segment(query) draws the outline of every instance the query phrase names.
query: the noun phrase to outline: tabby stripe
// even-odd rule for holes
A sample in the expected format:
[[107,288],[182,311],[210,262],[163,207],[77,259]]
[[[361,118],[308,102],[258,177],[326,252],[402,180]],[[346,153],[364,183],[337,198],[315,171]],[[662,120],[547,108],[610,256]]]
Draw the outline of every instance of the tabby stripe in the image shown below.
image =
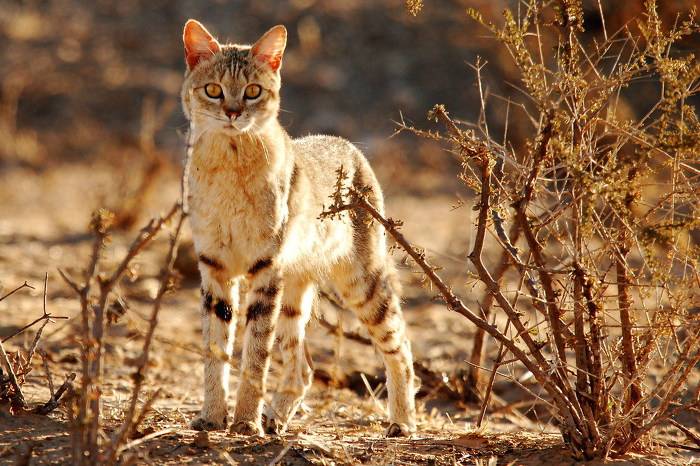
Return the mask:
[[216,270],[223,270],[224,268],[223,264],[222,264],[217,260],[203,254],[199,254],[199,261],[200,261],[204,264]]
[[375,311],[373,316],[365,321],[370,325],[375,326],[381,324],[387,317],[388,312],[389,308],[389,300],[387,299],[380,304]]
[[377,340],[381,343],[385,343],[389,342],[395,335],[396,333],[394,330],[390,330],[380,338]]
[[290,177],[289,188],[289,195],[287,195],[291,198],[292,193],[296,193],[296,186],[298,182],[298,172],[299,170],[297,165],[295,164],[293,167],[292,172]]
[[383,350],[381,351],[385,354],[391,355],[396,354],[400,351],[401,347],[401,345],[399,345],[395,348],[390,350]]
[[273,309],[273,304],[263,303],[259,301],[256,301],[248,307],[246,317],[247,323],[251,321],[256,320],[261,317],[265,316],[271,313]]
[[205,310],[211,311],[212,309],[213,295],[209,292],[205,292],[202,289],[202,293],[204,297],[204,300],[203,305]]
[[252,267],[248,270],[248,274],[251,275],[255,275],[259,272],[271,266],[272,264],[272,259],[270,258],[266,258],[258,260],[254,263]]
[[376,271],[371,273],[368,279],[368,284],[367,291],[365,296],[365,300],[359,306],[363,306],[370,302],[374,297],[376,293],[380,280],[381,276],[381,271]]
[[256,339],[263,339],[268,337],[272,334],[273,330],[272,328],[268,327],[258,329],[258,328],[253,327],[252,332],[253,337]]
[[293,318],[298,317],[301,313],[298,309],[293,306],[287,305],[283,305],[281,309],[281,311],[282,315],[288,318]]
[[220,300],[215,304],[214,312],[218,318],[228,323],[232,320],[232,307],[229,303],[224,300]]
[[286,339],[281,343],[281,344],[284,350],[289,351],[290,351],[295,348],[299,345],[299,341],[297,337],[290,337]]
[[262,287],[255,290],[257,294],[258,293],[267,297],[271,299],[275,298],[279,292],[279,290],[277,286],[273,284],[272,284],[267,287]]

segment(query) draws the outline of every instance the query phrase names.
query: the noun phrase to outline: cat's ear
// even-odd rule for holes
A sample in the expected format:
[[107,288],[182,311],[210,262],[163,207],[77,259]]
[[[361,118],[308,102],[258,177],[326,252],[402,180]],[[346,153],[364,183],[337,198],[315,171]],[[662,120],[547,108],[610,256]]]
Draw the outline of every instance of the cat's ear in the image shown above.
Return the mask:
[[183,38],[186,60],[188,69],[192,70],[201,60],[209,57],[221,50],[220,44],[217,41],[207,30],[202,24],[195,20],[191,19],[185,23],[183,34]]
[[274,71],[280,70],[281,62],[283,53],[286,45],[287,35],[287,29],[282,25],[277,25],[266,32],[251,48],[251,55],[255,60],[268,66]]

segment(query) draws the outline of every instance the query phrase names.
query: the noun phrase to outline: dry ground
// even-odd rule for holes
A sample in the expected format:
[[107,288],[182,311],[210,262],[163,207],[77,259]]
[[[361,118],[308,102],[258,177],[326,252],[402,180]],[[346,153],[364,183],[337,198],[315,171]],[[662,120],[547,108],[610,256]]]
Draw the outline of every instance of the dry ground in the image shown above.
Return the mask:
[[[379,360],[372,348],[346,339],[340,340],[312,320],[309,340],[316,368],[316,380],[302,410],[284,437],[251,440],[216,432],[198,442],[188,424],[202,400],[199,310],[196,274],[185,247],[179,265],[183,278],[182,288],[167,299],[156,335],[146,393],[159,388],[163,391],[140,432],[153,437],[137,440],[126,454],[137,464],[271,464],[490,464],[573,464],[545,410],[528,408],[536,404],[525,402],[519,411],[508,404],[532,398],[505,378],[496,381],[496,399],[483,429],[473,429],[479,409],[448,396],[440,377],[443,372],[452,385],[468,354],[473,329],[461,316],[449,314],[419,283],[419,277],[403,266],[406,301],[405,308],[416,359],[422,365],[423,388],[419,402],[420,429],[411,439],[383,439],[385,402]],[[90,237],[85,233],[90,211],[101,204],[113,205],[120,194],[119,166],[107,162],[98,165],[66,164],[41,172],[23,168],[6,169],[0,176],[1,215],[0,220],[0,295],[26,280],[38,287],[35,291],[24,290],[0,303],[0,335],[6,335],[41,314],[41,281],[45,271],[49,271],[49,312],[72,317],[47,326],[41,345],[51,356],[51,369],[58,384],[68,372],[79,370],[74,333],[78,302],[56,274],[57,266],[78,275],[89,253]],[[120,420],[130,392],[133,359],[138,353],[147,314],[165,244],[163,238],[138,259],[139,273],[133,281],[127,280],[118,292],[129,310],[111,329],[105,357],[104,406],[107,432]],[[447,195],[421,196],[402,195],[390,187],[388,203],[390,214],[406,221],[405,234],[419,244],[431,244],[431,253],[467,301],[474,302],[478,290],[467,289],[457,273],[466,266],[460,257],[470,244],[469,207],[451,210],[456,198]],[[0,464],[12,464],[33,444],[32,464],[61,464],[70,462],[68,424],[62,407],[48,416],[32,415],[13,416],[0,412]],[[175,172],[160,177],[156,195],[144,207],[144,218],[167,206],[178,195]],[[655,456],[632,456],[615,461],[620,464],[690,464],[694,457],[661,447]],[[23,386],[31,405],[48,399],[48,387],[38,360]],[[117,233],[105,256],[115,260],[122,254],[132,233]],[[29,332],[7,343],[9,351],[28,346],[34,334]],[[322,302],[318,308],[331,322],[337,319],[334,309]],[[389,186],[391,169],[377,163],[380,176]],[[350,315],[343,316],[346,330],[357,330],[357,323]],[[274,360],[270,385],[275,386],[280,361]],[[678,442],[669,432],[661,432],[658,438]],[[358,374],[366,373],[372,396]],[[431,173],[422,173],[427,184]]]

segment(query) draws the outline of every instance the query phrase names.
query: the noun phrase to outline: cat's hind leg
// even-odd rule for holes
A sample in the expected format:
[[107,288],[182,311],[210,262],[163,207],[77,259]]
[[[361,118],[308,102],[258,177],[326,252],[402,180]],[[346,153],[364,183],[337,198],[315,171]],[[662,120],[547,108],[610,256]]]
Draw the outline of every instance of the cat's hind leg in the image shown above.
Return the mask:
[[279,434],[285,431],[289,422],[294,415],[312,381],[313,372],[309,358],[304,345],[305,329],[311,315],[316,292],[314,284],[303,280],[285,278],[285,289],[282,299],[282,304],[276,330],[277,339],[282,357],[283,372],[271,405],[267,407],[265,415],[265,429],[267,433]]
[[373,268],[363,264],[353,264],[347,269],[335,283],[346,304],[351,308],[366,327],[377,349],[381,352],[386,371],[390,424],[386,432],[387,437],[405,436],[415,431],[415,391],[413,361],[410,342],[406,337],[404,320],[395,284],[394,272],[391,266],[380,265]]
[[[206,258],[207,262],[202,265],[202,313],[204,357],[204,401],[200,414],[191,423],[191,427],[196,430],[216,430],[225,428],[228,420],[227,398],[228,394],[230,366],[229,361],[233,347],[233,338],[237,320],[239,301],[239,282],[223,274],[223,267],[212,259]],[[216,266],[216,270],[207,270]]]

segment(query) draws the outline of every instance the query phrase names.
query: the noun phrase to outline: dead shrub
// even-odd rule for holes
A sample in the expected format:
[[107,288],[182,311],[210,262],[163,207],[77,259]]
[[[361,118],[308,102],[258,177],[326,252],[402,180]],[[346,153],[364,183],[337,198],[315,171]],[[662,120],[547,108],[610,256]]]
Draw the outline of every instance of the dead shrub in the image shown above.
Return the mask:
[[[488,21],[476,10],[467,14],[489,30],[509,53],[518,72],[523,98],[520,102],[504,99],[508,114],[529,122],[529,141],[523,146],[512,145],[507,133],[499,143],[490,132],[486,116],[487,92],[482,81],[483,61],[474,65],[481,98],[481,118],[470,126],[451,118],[443,105],[435,106],[427,116],[443,129],[422,130],[402,123],[401,128],[422,137],[441,141],[461,157],[463,169],[458,177],[475,193],[477,217],[474,247],[469,253],[468,280],[480,282],[486,291],[479,310],[472,310],[445,284],[422,250],[412,245],[400,232],[401,222],[381,216],[367,200],[362,186],[348,186],[342,168],[338,174],[339,189],[325,215],[334,215],[344,210],[364,209],[380,222],[423,271],[451,309],[463,315],[502,346],[495,365],[519,363],[539,382],[565,441],[575,457],[589,459],[653,448],[652,430],[682,410],[700,408],[700,389],[689,384],[700,358],[700,323],[696,312],[700,287],[698,229],[700,222],[700,119],[691,99],[700,89],[700,63],[693,55],[681,53],[675,44],[700,31],[693,12],[670,27],[661,23],[653,1],[647,1],[643,16],[617,31],[606,31],[592,42],[583,42],[583,7],[578,0],[547,1],[533,0],[521,4],[517,12],[505,10],[500,26]],[[642,116],[622,110],[626,97],[636,92],[658,92],[658,97]],[[509,269],[520,277],[515,290],[502,279]],[[491,324],[490,311],[506,316],[506,324]],[[500,259],[485,261],[485,251],[500,251]],[[473,360],[480,364],[482,349],[477,346]]]

